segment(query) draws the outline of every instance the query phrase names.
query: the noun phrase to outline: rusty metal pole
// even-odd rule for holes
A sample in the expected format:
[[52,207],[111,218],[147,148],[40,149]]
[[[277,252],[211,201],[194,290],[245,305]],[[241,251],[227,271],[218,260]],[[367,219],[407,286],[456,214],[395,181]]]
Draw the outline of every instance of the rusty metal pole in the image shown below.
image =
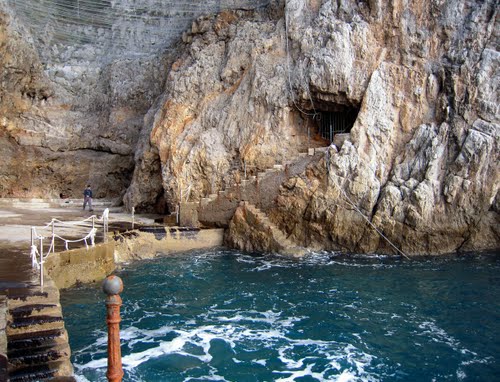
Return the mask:
[[121,297],[119,295],[123,290],[123,282],[119,277],[111,275],[107,277],[103,283],[103,290],[107,296],[106,300],[107,312],[108,336],[108,369],[106,375],[109,382],[121,382],[124,374],[122,367],[119,325],[121,320],[120,315],[120,307],[122,303]]

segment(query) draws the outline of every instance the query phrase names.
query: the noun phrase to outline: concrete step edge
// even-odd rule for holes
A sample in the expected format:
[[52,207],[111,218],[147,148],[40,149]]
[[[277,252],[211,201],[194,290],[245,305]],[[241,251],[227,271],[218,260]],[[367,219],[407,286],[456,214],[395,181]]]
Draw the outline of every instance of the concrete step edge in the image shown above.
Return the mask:
[[67,369],[72,369],[71,365],[68,368],[69,359],[60,359],[54,361],[46,362],[45,365],[38,365],[30,366],[28,365],[24,367],[18,368],[9,372],[9,378],[10,382],[41,381],[49,381],[56,380],[56,378],[65,376],[70,377],[70,374]]
[[64,322],[63,319],[52,322],[41,322],[38,324],[28,326],[18,327],[14,328],[9,325],[6,329],[7,336],[22,334],[31,333],[35,333],[41,331],[51,330],[64,329]]
[[32,347],[27,349],[18,349],[9,351],[8,354],[9,364],[15,364],[15,361],[25,357],[34,358],[37,356],[39,356],[51,351],[57,351],[63,353],[69,357],[71,353],[71,350],[68,342],[62,340],[58,342],[46,344],[43,346]]

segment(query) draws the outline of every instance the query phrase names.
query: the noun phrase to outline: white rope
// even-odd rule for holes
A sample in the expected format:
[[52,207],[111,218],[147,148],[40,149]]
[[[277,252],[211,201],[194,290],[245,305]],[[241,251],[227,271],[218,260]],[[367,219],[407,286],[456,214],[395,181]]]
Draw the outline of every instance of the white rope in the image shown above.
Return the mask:
[[[45,236],[38,233],[36,227],[32,227],[32,243],[30,253],[32,264],[32,268],[40,269],[41,265],[37,258],[40,257],[42,264],[51,252],[55,252],[55,239],[63,240],[66,250],[69,250],[69,243],[73,243],[84,242],[87,249],[89,248],[89,240],[91,246],[94,247],[98,230],[94,225],[87,234],[83,238],[77,239],[68,239],[52,231],[50,235]],[[70,226],[75,227],[75,224],[81,224],[86,221],[93,220],[102,221],[102,225],[104,229],[104,235],[106,235],[109,216],[109,210],[107,207],[100,218],[98,218],[94,215],[82,221],[70,222],[63,222],[57,219],[52,219],[50,223],[39,229],[44,230],[51,228],[55,228],[55,223],[58,222],[63,226]],[[46,239],[51,239],[50,245],[46,253],[41,254],[34,242],[37,241],[42,241]]]
[[86,236],[80,239],[73,239],[73,240],[62,237],[60,235],[54,234],[54,238],[57,238],[64,241],[68,243],[74,243],[83,241],[90,238],[91,239],[96,236],[97,230],[96,228],[92,228]]
[[[30,254],[32,262],[32,268],[37,268],[35,269],[40,270],[41,262],[44,262],[52,251],[53,250],[54,242],[52,242],[46,254],[44,254],[40,255],[40,253],[36,245],[32,245]],[[36,239],[44,239],[41,236]],[[40,257],[41,261],[38,261],[38,257]]]
[[100,221],[107,222],[109,217],[109,208],[106,208],[103,212],[102,216],[96,220]]
[[45,230],[46,229],[51,228],[52,224],[52,221],[48,223],[43,227],[38,228],[41,230]]
[[[69,249],[69,243],[79,242],[83,241],[87,250],[89,249],[89,245],[88,240],[90,240],[91,246],[95,247],[95,238],[97,233],[97,229],[95,226],[95,220],[102,221],[104,236],[104,241],[106,241],[107,229],[109,214],[109,209],[105,209],[101,218],[97,219],[95,215],[88,218],[83,221],[75,222],[63,222],[53,218],[50,223],[40,229],[42,230],[51,228],[50,245],[46,253],[43,248],[43,240],[50,237],[48,237],[38,234],[36,228],[32,226],[31,245],[30,253],[31,257],[32,269],[37,269],[40,273],[40,284],[43,291],[44,277],[43,265],[50,254],[50,253],[55,252],[55,240],[56,238],[64,241],[65,249]],[[55,222],[63,223],[61,225],[71,226],[75,227],[75,224],[81,224],[92,219],[92,227],[86,236],[81,239],[69,240],[55,233]],[[38,240],[40,244],[40,252],[35,244]],[[38,261],[38,256],[40,257],[40,261]]]
[[32,263],[32,268],[40,269],[40,265],[37,260],[38,250],[36,246],[37,245],[32,245],[31,248],[31,254],[30,252]]
[[87,222],[92,221],[93,218],[100,221],[102,218],[103,217],[99,218],[98,219],[96,215],[92,215],[85,219],[77,221],[67,221],[67,222],[56,219],[52,219],[52,221],[56,222],[62,225],[72,226],[74,225],[78,225]]
[[35,227],[32,227],[33,231],[34,240],[35,239],[45,239],[48,237],[46,236],[45,236],[38,234]]
[[55,240],[51,240],[51,243],[48,250],[46,254],[42,256],[43,258],[44,261],[54,249],[55,242],[53,241]]

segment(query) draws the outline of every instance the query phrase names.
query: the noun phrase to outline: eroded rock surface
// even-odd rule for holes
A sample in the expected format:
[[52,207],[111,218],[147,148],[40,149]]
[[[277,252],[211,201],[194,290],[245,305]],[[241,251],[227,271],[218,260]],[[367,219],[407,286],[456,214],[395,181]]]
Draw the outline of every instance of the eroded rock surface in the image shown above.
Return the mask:
[[[79,197],[86,183],[91,183],[98,198],[121,198],[131,181],[135,152],[141,152],[140,133],[144,123],[149,124],[146,115],[150,109],[155,110],[154,102],[163,91],[168,68],[175,57],[181,35],[195,17],[226,8],[250,9],[263,6],[268,0],[224,0],[201,2],[190,0],[182,2],[157,0],[137,1],[122,0],[113,2],[101,0],[78,3],[50,0],[40,4],[25,0],[3,0],[0,4],[0,74],[2,85],[0,92],[0,144],[6,160],[0,165],[0,196],[19,197]],[[157,196],[161,182],[159,160],[155,159],[147,163],[153,166],[151,188]],[[164,210],[164,197],[144,203],[143,209]]]
[[495,2],[433,1],[416,3],[410,10],[403,1],[379,2],[290,0],[264,12],[230,12],[198,20],[185,38],[187,50],[175,63],[170,71],[160,110],[150,128],[150,150],[144,152],[145,161],[139,158],[134,181],[126,199],[129,205],[144,203],[141,194],[142,167],[150,152],[158,151],[166,202],[172,207],[181,200],[197,200],[232,183],[245,164],[251,168],[261,169],[294,157],[306,144],[306,125],[315,121],[310,115],[346,106],[360,109],[348,140],[337,150],[332,149],[329,159],[303,175],[284,184],[276,206],[268,215],[298,244],[321,248],[369,252],[394,250],[367,221],[371,223],[393,243],[407,253],[433,253],[498,247],[498,154],[499,132],[498,105],[498,15]]
[[29,197],[79,197],[86,183],[91,183],[98,197],[112,198],[121,196],[129,184],[134,165],[133,157],[144,116],[163,89],[166,60],[159,55],[109,60],[104,63],[96,58],[99,52],[88,46],[81,46],[70,49],[56,59],[49,61],[37,48],[33,37],[6,8],[2,7],[0,11],[0,61],[2,87],[0,91],[0,143],[3,161],[0,165],[0,196]]
[[284,183],[274,207],[264,212],[299,246],[369,252],[391,252],[395,251],[366,220],[406,253],[433,253],[498,247],[499,123],[499,32],[497,3],[491,0],[479,3],[469,0],[413,2],[411,9],[403,0],[381,1],[275,0],[268,7],[255,10],[234,10],[199,18],[185,34],[175,53],[132,61],[116,60],[103,67],[89,66],[82,51],[78,59],[49,64],[40,62],[20,27],[12,26],[2,15],[2,81],[12,87],[2,93],[1,146],[7,157],[23,159],[2,164],[2,195],[34,193],[33,189],[59,193],[59,180],[48,184],[32,180],[49,176],[71,183],[71,192],[89,180],[107,193],[120,195],[134,173],[124,199],[126,206],[141,210],[174,211],[179,201],[195,201],[232,186],[244,177],[290,160],[309,147],[326,144],[314,135],[321,112],[353,110],[358,114],[348,140],[303,174]]

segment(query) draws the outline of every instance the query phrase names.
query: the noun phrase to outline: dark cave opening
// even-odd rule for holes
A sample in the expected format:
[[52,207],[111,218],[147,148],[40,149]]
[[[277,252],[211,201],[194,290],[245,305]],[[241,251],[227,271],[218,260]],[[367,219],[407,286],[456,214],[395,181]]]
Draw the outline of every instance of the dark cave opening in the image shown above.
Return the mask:
[[338,107],[337,110],[331,110],[323,111],[317,110],[313,117],[318,133],[322,138],[330,143],[334,141],[334,136],[338,134],[346,134],[350,132],[358,116],[359,109],[352,107]]
[[303,122],[302,126],[307,129],[307,140],[319,142],[323,145],[328,145],[334,142],[334,137],[343,134],[349,134],[358,116],[359,111],[359,107],[351,104],[350,105],[322,100],[318,100],[310,104],[308,108],[300,109]]

